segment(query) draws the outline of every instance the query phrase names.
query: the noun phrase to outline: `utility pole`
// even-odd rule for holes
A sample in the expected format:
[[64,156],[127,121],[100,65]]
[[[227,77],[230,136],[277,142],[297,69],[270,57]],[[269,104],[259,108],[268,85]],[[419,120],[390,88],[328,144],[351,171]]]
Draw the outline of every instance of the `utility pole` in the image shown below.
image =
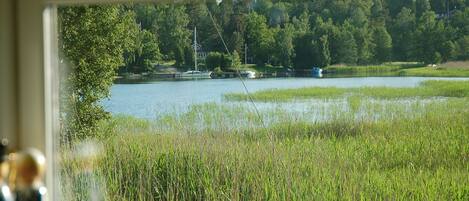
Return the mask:
[[197,38],[196,27],[194,27],[194,57],[195,67],[195,71],[198,71],[197,60]]
[[247,43],[245,43],[245,49],[244,53],[245,53],[244,57],[245,61],[245,65],[247,65],[247,52],[248,48],[247,47]]
[[449,23],[450,13],[450,7],[449,0],[445,1],[447,2],[446,9],[447,7],[447,20]]

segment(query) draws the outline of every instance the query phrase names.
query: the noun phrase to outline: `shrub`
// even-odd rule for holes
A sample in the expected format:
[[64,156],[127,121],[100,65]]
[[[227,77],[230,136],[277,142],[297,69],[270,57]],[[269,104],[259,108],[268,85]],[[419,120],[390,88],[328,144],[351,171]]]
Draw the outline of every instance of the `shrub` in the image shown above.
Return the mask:
[[216,67],[220,67],[221,65],[222,54],[218,52],[210,52],[207,56],[205,60],[206,66],[209,70],[212,70],[216,68]]

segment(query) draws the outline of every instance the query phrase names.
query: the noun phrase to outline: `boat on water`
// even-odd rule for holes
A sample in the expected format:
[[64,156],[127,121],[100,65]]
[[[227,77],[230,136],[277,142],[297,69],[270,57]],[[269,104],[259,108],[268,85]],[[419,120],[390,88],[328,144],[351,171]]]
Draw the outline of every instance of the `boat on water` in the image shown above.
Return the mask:
[[312,70],[312,76],[315,77],[319,78],[323,77],[323,70],[319,67],[313,67]]
[[206,79],[211,79],[212,77],[212,72],[204,72],[196,70],[191,70],[184,72],[180,75],[182,79],[183,78],[189,78]]
[[212,72],[210,71],[200,71],[198,70],[197,55],[197,49],[201,47],[197,43],[197,30],[195,26],[194,31],[194,42],[193,46],[194,50],[194,70],[189,70],[185,72],[181,73],[180,77],[182,78],[191,79],[211,79],[212,77]]
[[241,74],[240,75],[244,78],[251,79],[255,79],[256,77],[256,73],[253,71],[243,71],[239,73]]

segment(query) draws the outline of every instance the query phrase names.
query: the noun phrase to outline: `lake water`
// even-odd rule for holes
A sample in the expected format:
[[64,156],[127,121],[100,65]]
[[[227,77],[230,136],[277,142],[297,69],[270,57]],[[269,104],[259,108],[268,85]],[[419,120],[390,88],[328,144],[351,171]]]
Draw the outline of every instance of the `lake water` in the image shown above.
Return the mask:
[[[209,79],[205,80],[167,81],[156,81],[137,84],[115,84],[111,89],[111,98],[102,102],[105,108],[113,114],[118,114],[129,115],[141,118],[153,119],[168,113],[183,112],[191,105],[211,102],[227,104],[244,104],[249,105],[249,103],[230,103],[223,100],[223,94],[230,93],[244,93],[244,89],[242,83],[239,79]],[[250,92],[255,92],[261,90],[277,88],[288,88],[311,87],[316,86],[327,87],[331,86],[338,87],[386,86],[391,87],[413,87],[426,80],[461,80],[466,78],[447,78],[405,77],[355,77],[353,78],[323,78],[319,79],[311,78],[282,78],[262,79],[246,80],[245,82],[247,87]],[[269,105],[258,103],[261,107],[279,107],[279,105]],[[292,108],[288,104],[287,107]]]

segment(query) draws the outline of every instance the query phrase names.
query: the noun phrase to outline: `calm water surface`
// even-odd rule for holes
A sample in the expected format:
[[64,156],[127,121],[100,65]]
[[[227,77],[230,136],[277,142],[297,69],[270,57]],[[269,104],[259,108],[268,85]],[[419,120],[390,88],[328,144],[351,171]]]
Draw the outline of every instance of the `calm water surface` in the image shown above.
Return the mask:
[[[227,103],[223,99],[223,94],[236,92],[237,93],[244,93],[243,85],[239,79],[209,79],[207,80],[167,81],[160,81],[148,82],[141,84],[116,84],[111,88],[111,99],[103,101],[103,104],[107,110],[114,114],[121,114],[135,116],[135,117],[152,119],[168,113],[183,112],[191,105],[212,102],[228,104],[241,104],[239,103]],[[268,89],[279,88],[293,88],[317,86],[326,87],[330,86],[337,87],[387,86],[392,87],[413,87],[425,80],[460,80],[466,78],[436,78],[414,77],[364,77],[356,78],[324,78],[320,79],[308,78],[278,78],[266,79],[246,80],[246,85],[250,92]],[[278,107],[280,106],[277,104],[269,106]],[[248,105],[250,103],[241,103]]]

